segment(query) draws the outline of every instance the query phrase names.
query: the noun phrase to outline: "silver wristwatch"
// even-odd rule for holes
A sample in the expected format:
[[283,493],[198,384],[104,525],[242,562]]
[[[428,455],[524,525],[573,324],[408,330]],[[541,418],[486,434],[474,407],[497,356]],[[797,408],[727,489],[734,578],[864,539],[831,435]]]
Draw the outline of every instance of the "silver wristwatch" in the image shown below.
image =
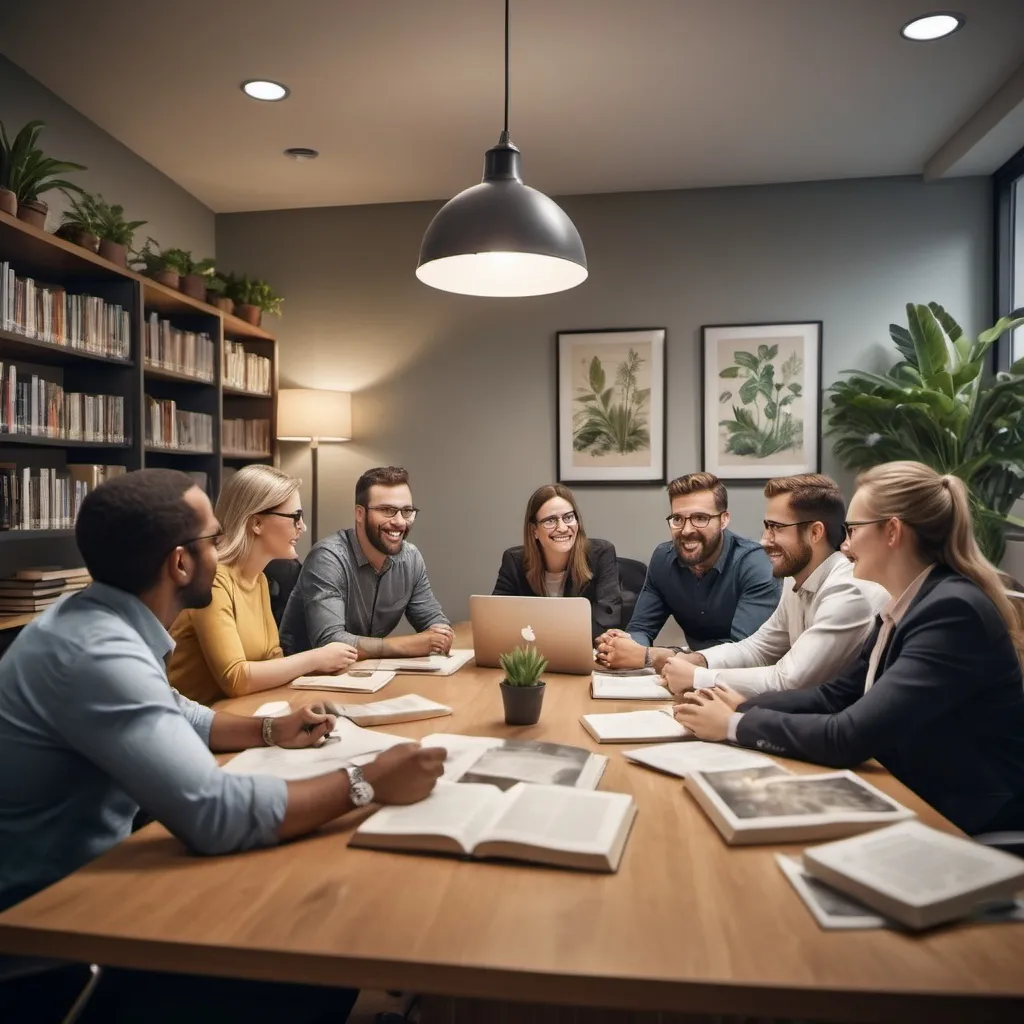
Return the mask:
[[349,766],[344,769],[350,780],[350,794],[352,802],[355,807],[363,807],[373,802],[375,795],[372,785],[366,781],[361,768],[354,766]]

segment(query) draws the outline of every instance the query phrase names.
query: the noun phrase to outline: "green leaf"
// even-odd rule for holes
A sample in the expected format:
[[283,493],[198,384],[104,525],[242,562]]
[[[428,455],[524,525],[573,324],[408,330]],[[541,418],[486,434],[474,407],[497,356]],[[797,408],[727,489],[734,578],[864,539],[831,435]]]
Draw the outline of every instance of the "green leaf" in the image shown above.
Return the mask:
[[773,400],[766,403],[764,412],[767,419],[774,420],[778,411],[778,406]]
[[758,353],[757,353],[759,360],[769,359],[769,347],[765,344],[760,344],[758,347]]
[[979,334],[978,339],[979,343],[986,344],[992,343],[1008,331],[1014,330],[1019,326],[1024,323],[1024,317],[1013,318],[1009,316],[1006,316],[1001,318],[989,329]]
[[719,400],[720,403],[725,403],[730,401],[732,397],[732,391],[724,391],[720,393]]
[[802,395],[802,385],[800,384],[792,383],[787,385],[788,390],[794,395],[798,397]]
[[719,373],[720,378],[737,378],[741,369],[735,365],[726,368]]
[[746,405],[752,404],[760,390],[758,378],[750,377],[740,387],[739,394],[741,401]]
[[592,389],[596,394],[604,390],[606,381],[605,373],[600,359],[596,356],[593,356],[589,366],[589,382]]
[[760,363],[759,359],[751,353],[744,351],[736,351],[734,354],[734,362],[740,365],[756,372],[758,370]]
[[778,344],[774,344],[776,345],[769,346],[767,354],[767,359],[771,360],[776,358],[778,354],[779,348]]
[[927,306],[908,304],[907,309],[911,335],[914,341],[918,364],[923,379],[931,387],[937,387],[952,397],[954,391],[949,370],[949,354],[944,335],[933,313]]
[[781,407],[779,408],[787,406],[791,404],[795,401],[796,396],[792,394],[782,397],[778,404]]

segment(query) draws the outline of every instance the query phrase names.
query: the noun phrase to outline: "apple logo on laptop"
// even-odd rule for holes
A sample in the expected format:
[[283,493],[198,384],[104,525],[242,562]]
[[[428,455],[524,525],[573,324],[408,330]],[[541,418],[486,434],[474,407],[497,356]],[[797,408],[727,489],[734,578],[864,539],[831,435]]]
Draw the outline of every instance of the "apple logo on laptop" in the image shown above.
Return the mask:
[[535,642],[536,639],[535,634],[531,626],[527,624],[521,631],[521,635],[524,640],[528,642]]

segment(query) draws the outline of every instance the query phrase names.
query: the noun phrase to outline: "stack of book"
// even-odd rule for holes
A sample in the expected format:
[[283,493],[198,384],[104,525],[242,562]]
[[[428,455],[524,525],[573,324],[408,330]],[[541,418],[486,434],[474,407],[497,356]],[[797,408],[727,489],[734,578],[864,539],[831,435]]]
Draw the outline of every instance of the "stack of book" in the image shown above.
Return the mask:
[[247,352],[241,343],[225,340],[223,358],[223,385],[256,393],[269,395],[271,391],[270,383],[271,359]]
[[128,359],[130,342],[130,314],[123,306],[107,303],[97,296],[70,294],[62,287],[43,284],[27,277],[18,277],[9,262],[0,262],[0,329],[21,334],[30,339],[46,342],[113,358]]
[[146,444],[152,447],[204,453],[211,453],[213,446],[213,420],[211,415],[178,409],[175,400],[158,400],[146,395]]
[[270,451],[270,421],[265,419],[248,420],[244,419],[224,419],[222,426],[222,444],[225,451],[230,452],[250,454],[264,454]]
[[126,472],[125,467],[117,465],[67,465],[67,474],[55,468],[43,467],[35,470],[27,466],[19,467],[12,463],[0,463],[0,530],[50,530],[69,529],[73,527],[85,496],[103,481]]
[[92,581],[85,567],[67,568],[52,566],[44,566],[21,570],[12,577],[0,579],[0,615],[7,616],[33,614],[43,611],[64,594],[82,589]]
[[143,340],[145,366],[169,370],[210,382],[214,381],[214,344],[210,335],[204,332],[185,331],[173,326],[169,320],[161,319],[156,312],[151,312],[146,322]]

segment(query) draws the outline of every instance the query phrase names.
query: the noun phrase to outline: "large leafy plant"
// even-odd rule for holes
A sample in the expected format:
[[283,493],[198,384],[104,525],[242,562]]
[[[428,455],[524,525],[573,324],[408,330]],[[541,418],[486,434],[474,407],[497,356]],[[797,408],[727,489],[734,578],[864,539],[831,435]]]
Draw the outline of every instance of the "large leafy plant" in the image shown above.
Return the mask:
[[0,187],[14,192],[20,205],[38,200],[39,196],[55,188],[82,194],[83,190],[78,184],[63,179],[60,175],[87,169],[82,165],[47,157],[37,145],[38,137],[45,123],[37,120],[26,124],[11,141],[0,121]]
[[718,376],[725,379],[743,379],[736,397],[731,390],[723,390],[719,397],[720,404],[731,403],[733,418],[719,422],[728,431],[724,450],[736,455],[764,458],[775,453],[799,447],[803,438],[803,422],[788,408],[802,395],[803,360],[795,352],[782,363],[777,380],[775,361],[778,356],[779,345],[760,344],[756,353],[738,350],[733,353],[734,364],[722,370]]
[[574,402],[579,405],[573,416],[574,428],[573,449],[599,455],[612,453],[623,454],[645,449],[651,443],[646,411],[650,396],[650,388],[638,388],[639,371],[644,361],[635,350],[629,349],[627,357],[616,366],[614,383],[608,387],[606,371],[599,357],[593,356],[588,368],[587,386],[578,387]]
[[1008,372],[988,373],[985,367],[992,344],[1024,322],[1021,308],[972,339],[943,307],[933,302],[926,305],[907,304],[908,328],[890,324],[890,336],[901,358],[884,376],[859,370],[842,371],[848,376],[830,387],[831,405],[826,411],[836,456],[848,467],[859,470],[894,460],[915,460],[962,479],[971,493],[977,539],[988,559],[997,565],[1004,554],[1006,524],[1024,525],[1008,513],[1024,492],[1024,358],[1013,364]]

